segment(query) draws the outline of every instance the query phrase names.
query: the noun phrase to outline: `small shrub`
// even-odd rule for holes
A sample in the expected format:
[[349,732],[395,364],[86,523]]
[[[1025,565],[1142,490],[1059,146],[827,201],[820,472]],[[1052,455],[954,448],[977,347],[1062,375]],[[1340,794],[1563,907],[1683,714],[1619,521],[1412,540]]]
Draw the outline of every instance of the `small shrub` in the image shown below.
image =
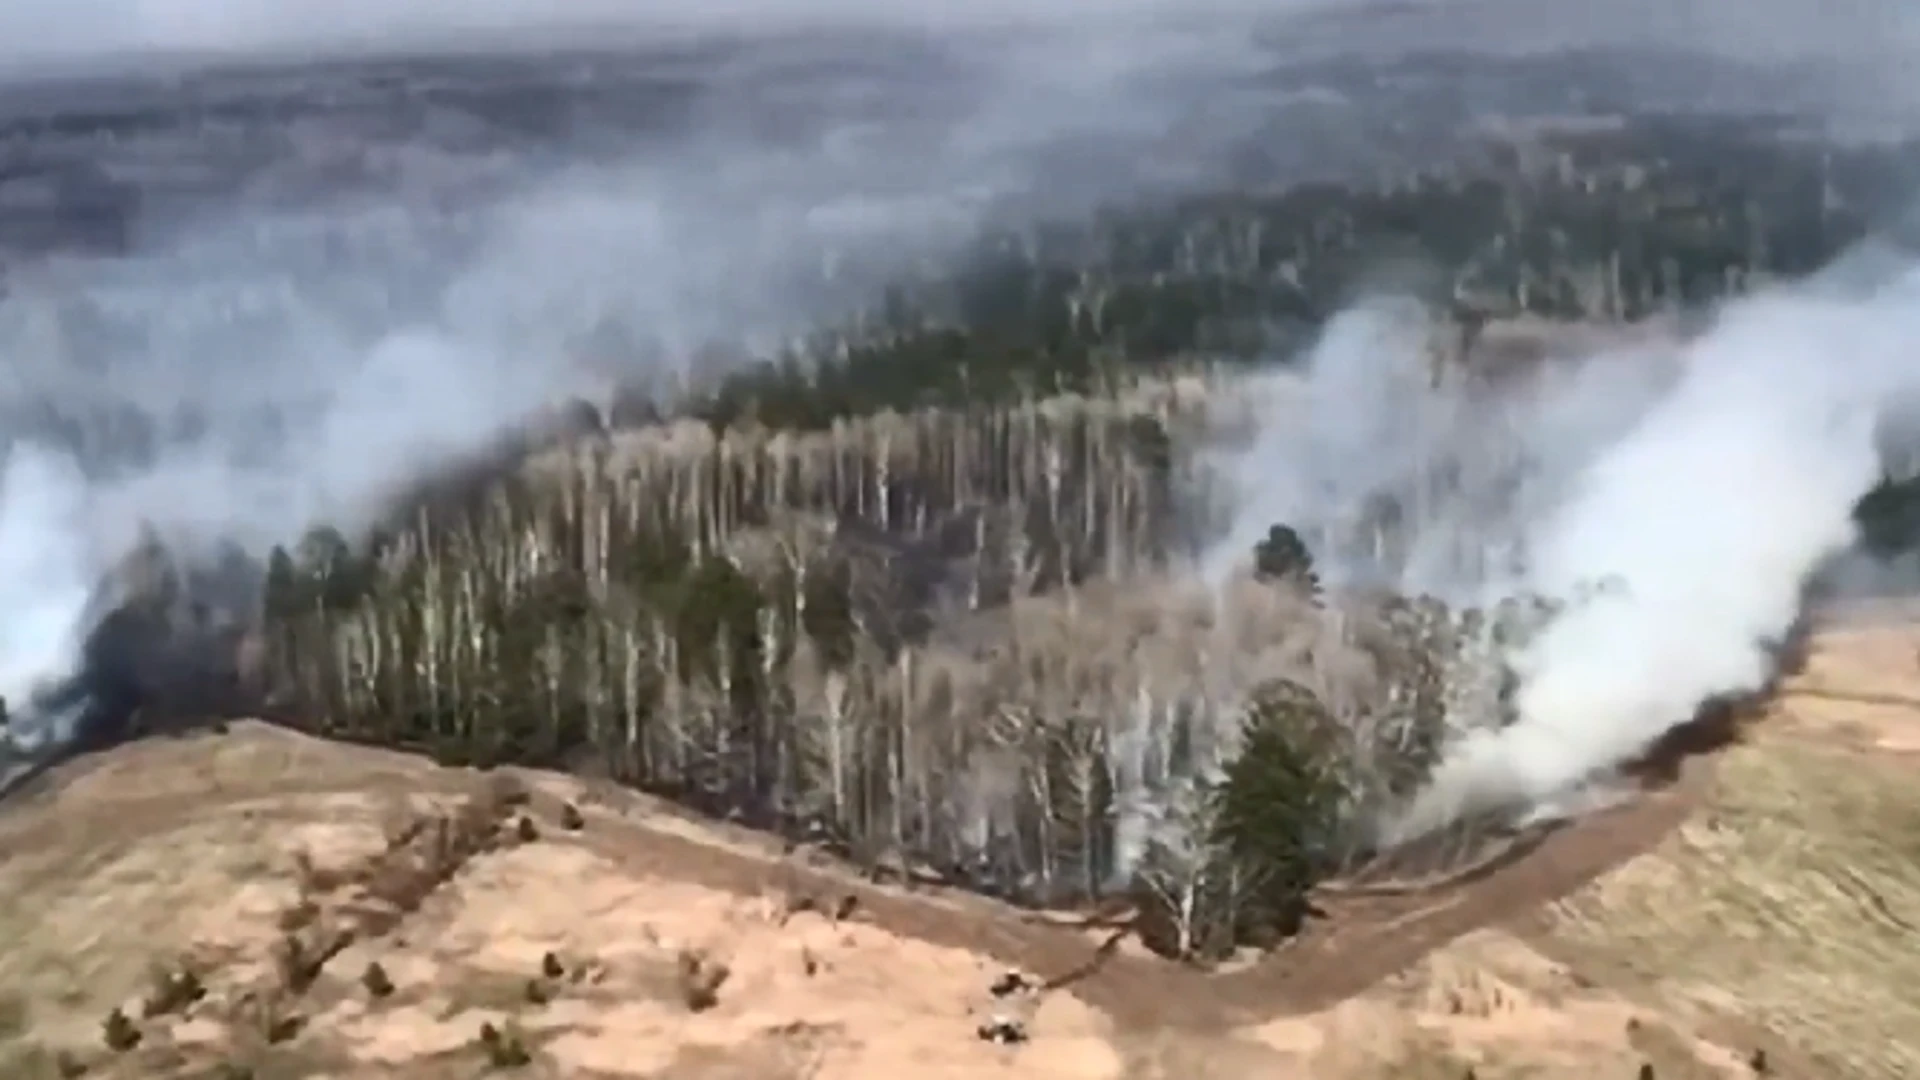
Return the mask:
[[511,1029],[503,1030],[490,1023],[483,1023],[479,1031],[478,1040],[489,1066],[498,1069],[510,1069],[526,1067],[532,1063],[532,1057],[519,1034]]
[[382,1000],[391,996],[397,990],[381,963],[374,961],[367,965],[361,977],[362,985],[373,1000]]
[[1254,572],[1257,579],[1265,581],[1291,582],[1314,590],[1318,589],[1318,580],[1314,570],[1312,556],[1303,539],[1291,526],[1276,524],[1270,528],[1267,535],[1254,547]]
[[303,993],[316,981],[330,957],[296,933],[290,933],[282,936],[275,949],[274,959],[282,984],[288,991],[296,994]]
[[516,825],[516,837],[522,844],[528,844],[536,842],[540,835],[537,825],[530,817],[522,815],[518,819]]
[[677,957],[678,986],[683,1000],[690,1011],[703,1013],[719,1004],[718,991],[730,975],[730,968],[697,951],[684,950]]
[[305,1018],[298,1014],[289,1010],[275,1009],[267,1016],[265,1024],[262,1029],[262,1035],[267,1043],[274,1045],[290,1041],[298,1036],[305,1026]]
[[579,831],[584,828],[585,822],[583,814],[573,803],[569,802],[562,805],[560,812],[559,822],[562,828],[568,831]]
[[132,1050],[139,1046],[144,1036],[137,1026],[122,1009],[116,1007],[107,1015],[102,1025],[103,1042],[109,1050],[118,1053],[124,1053]]

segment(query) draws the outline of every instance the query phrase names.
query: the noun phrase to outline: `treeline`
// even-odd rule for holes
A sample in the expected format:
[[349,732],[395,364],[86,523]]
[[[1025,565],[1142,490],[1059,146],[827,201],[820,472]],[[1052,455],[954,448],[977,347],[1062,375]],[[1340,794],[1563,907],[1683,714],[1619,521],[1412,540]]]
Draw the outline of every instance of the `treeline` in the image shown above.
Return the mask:
[[[873,417],[809,436],[736,430],[721,438],[696,423],[653,429],[569,449],[421,513],[362,548],[335,534],[314,534],[298,552],[276,552],[269,568],[266,600],[275,674],[303,713],[324,718],[328,732],[430,750],[444,759],[567,767],[589,756],[615,778],[663,789],[773,825],[819,814],[811,799],[821,736],[792,721],[805,696],[793,683],[804,668],[816,694],[841,685],[835,710],[904,709],[897,692],[846,683],[853,669],[886,681],[903,650],[931,634],[935,616],[981,611],[1100,572],[1147,574],[1164,555],[1172,522],[1171,467],[1155,418],[1091,401],[976,412]],[[877,812],[870,763],[834,766],[833,817]],[[871,753],[902,752],[882,739]]]
[[[987,677],[996,662],[935,646],[936,619],[964,620],[1099,572],[1148,578],[1165,553],[1173,469],[1153,414],[1093,401],[1050,401],[987,411],[867,417],[812,436],[733,430],[720,438],[698,423],[652,429],[557,453],[457,502],[442,501],[362,549],[324,532],[271,560],[266,597],[271,676],[282,711],[312,719],[325,734],[424,750],[449,763],[507,763],[592,770],[719,815],[836,846],[871,870],[914,865],[985,890],[1034,899],[1070,876],[1081,893],[1101,889],[1111,876],[1110,787],[1101,758],[1106,718],[1091,714],[1042,725],[1007,710],[1032,708],[1051,672],[1029,668]],[[1076,645],[1060,638],[1048,646],[1066,656]]]
[[1464,326],[1525,313],[1560,319],[1633,320],[1738,294],[1766,277],[1801,275],[1831,260],[1892,209],[1888,180],[1909,165],[1907,148],[1863,149],[1840,155],[1762,134],[1712,139],[1688,128],[1636,139],[1627,131],[1561,136],[1467,173],[1421,174],[1367,188],[1315,183],[1270,193],[1226,195],[983,236],[952,273],[893,285],[872,309],[706,391],[692,408],[720,426],[747,415],[776,428],[814,428],[879,409],[1010,400],[1026,395],[1095,390],[1119,368],[1159,366],[1199,357],[1218,362],[1267,361],[1305,342],[1323,320],[1384,274],[1420,293]]
[[[1165,391],[1105,400],[1055,399],[990,410],[871,416],[813,435],[675,424],[555,452],[490,485],[437,500],[362,548],[324,532],[273,558],[266,587],[268,670],[280,713],[330,736],[422,750],[449,764],[516,764],[586,771],[661,794],[708,813],[828,847],[870,872],[948,882],[1029,905],[1120,895],[1136,900],[1154,945],[1176,956],[1214,955],[1291,932],[1305,913],[1307,888],[1366,851],[1369,824],[1423,776],[1451,723],[1500,720],[1505,689],[1490,658],[1538,619],[1537,609],[1453,613],[1434,601],[1321,597],[1299,538],[1278,529],[1227,602],[1166,572],[1182,464],[1153,433],[1193,405]],[[1352,686],[1299,659],[1305,641],[1354,653]]]
[[1309,887],[1368,851],[1369,825],[1413,788],[1455,725],[1504,723],[1512,678],[1501,662],[1551,611],[1538,603],[1459,613],[1430,600],[1321,594],[1300,538],[1281,525],[1255,555],[1256,576],[1215,595],[1167,572],[1205,526],[1182,432],[1203,420],[1212,388],[1171,373],[1263,355],[1309,334],[1374,268],[1397,259],[1440,272],[1423,286],[1463,324],[1514,311],[1619,319],[1738,292],[1756,275],[1816,264],[1860,230],[1865,213],[1836,200],[1818,154],[1780,149],[1782,176],[1760,192],[1667,160],[1562,160],[1356,190],[1316,185],[985,238],[958,274],[898,284],[868,316],[698,394],[674,422],[636,404],[521,467],[430,490],[367,543],[324,533],[272,558],[266,592],[268,670],[282,713],[336,736],[424,750],[447,762],[586,770],[842,853],[871,872],[926,877],[1037,905],[1124,893],[1139,904],[1149,940],[1174,956],[1216,955],[1297,927]]

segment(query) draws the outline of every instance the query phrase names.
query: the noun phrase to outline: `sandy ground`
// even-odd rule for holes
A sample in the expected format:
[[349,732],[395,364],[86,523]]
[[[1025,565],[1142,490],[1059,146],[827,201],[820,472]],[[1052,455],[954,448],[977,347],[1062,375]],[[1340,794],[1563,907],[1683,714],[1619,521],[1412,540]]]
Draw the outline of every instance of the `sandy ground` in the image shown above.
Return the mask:
[[[339,1078],[519,1076],[866,1080],[1009,1077],[1037,1080],[1578,1078],[1800,1076],[1830,1080],[1920,1076],[1920,797],[1915,797],[1920,703],[1920,629],[1862,624],[1820,635],[1808,669],[1741,743],[1640,802],[1565,830],[1470,882],[1435,891],[1328,895],[1329,917],[1304,940],[1245,970],[1203,975],[961,897],[888,891],[773,851],[754,837],[698,824],[640,797],[561,777],[448,771],[406,756],[318,742],[260,725],[129,747],[63,769],[0,814],[0,1076]],[[981,1038],[981,1027],[1015,1021],[1029,1038],[1008,1046]],[[1030,988],[993,993],[1013,973]]]

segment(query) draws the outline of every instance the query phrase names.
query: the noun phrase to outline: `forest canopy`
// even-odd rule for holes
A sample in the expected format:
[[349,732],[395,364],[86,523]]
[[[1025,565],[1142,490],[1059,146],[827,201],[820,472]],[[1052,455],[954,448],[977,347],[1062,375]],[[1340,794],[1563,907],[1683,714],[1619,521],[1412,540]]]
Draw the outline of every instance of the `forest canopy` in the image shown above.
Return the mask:
[[[1537,628],[1551,605],[1461,611],[1423,596],[1368,599],[1358,641],[1290,522],[1273,522],[1221,604],[1180,569],[1207,533],[1196,439],[1233,371],[1286,361],[1388,261],[1420,263],[1417,292],[1450,328],[1463,362],[1482,326],[1507,318],[1621,323],[1708,305],[1821,264],[1861,236],[1880,212],[1869,162],[1759,137],[1734,148],[1651,122],[1632,136],[1552,137],[1477,170],[1180,201],[983,236],[946,276],[898,282],[865,311],[670,403],[631,393],[505,466],[422,495],[368,539],[321,533],[271,559],[264,593],[268,680],[278,713],[329,735],[428,752],[447,763],[584,770],[836,852],[870,873],[945,882],[1032,906],[1124,897],[1139,908],[1143,936],[1168,955],[1213,959],[1296,931],[1316,885],[1373,856],[1365,824],[1419,782],[1469,697],[1497,724],[1512,686],[1499,658]],[[1352,686],[1297,666],[1303,641],[1360,658]],[[1862,506],[1884,540],[1913,515],[1891,486]],[[1880,168],[1903,168],[1907,149],[1887,148]],[[1765,166],[1728,171],[1734,153]]]

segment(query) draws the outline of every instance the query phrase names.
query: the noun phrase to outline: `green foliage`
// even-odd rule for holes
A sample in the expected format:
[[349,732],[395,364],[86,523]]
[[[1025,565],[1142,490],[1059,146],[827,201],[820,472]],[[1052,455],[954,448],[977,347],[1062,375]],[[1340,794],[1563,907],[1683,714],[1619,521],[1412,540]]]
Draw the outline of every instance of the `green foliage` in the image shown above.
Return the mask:
[[[1158,465],[1141,460],[1154,419],[1105,401],[1077,405],[880,418],[796,441],[771,442],[745,430],[659,443],[614,462],[582,457],[549,476],[507,475],[486,496],[399,520],[370,544],[352,547],[323,534],[270,560],[266,601],[271,680],[285,708],[330,735],[425,751],[446,764],[585,768],[770,828],[817,828],[849,840],[907,833],[925,858],[956,865],[964,826],[900,800],[957,801],[960,778],[939,773],[925,719],[888,698],[913,692],[898,655],[924,633],[940,582],[957,574],[997,582],[1014,563],[1095,569],[1116,553],[1133,569],[1152,568],[1166,553]],[[1110,876],[1102,831],[1104,767],[1098,748],[1072,742],[1073,763],[1053,769],[1061,824],[994,840],[1021,850],[994,858],[1086,883]],[[1002,550],[973,519],[980,505],[1015,508],[1022,546]],[[839,721],[827,717],[829,675],[849,686]],[[1049,588],[1059,578],[1038,575],[1021,588]],[[950,748],[957,754],[982,736],[966,732]]]
[[1296,530],[1284,524],[1276,524],[1271,527],[1265,537],[1254,548],[1254,571],[1257,579],[1289,582],[1317,592],[1319,585],[1310,551]]
[[1312,693],[1295,683],[1286,682],[1267,688],[1252,707],[1244,723],[1240,751],[1227,766],[1216,796],[1219,801],[1215,838],[1264,879],[1287,889],[1300,889],[1326,861],[1339,808],[1340,780],[1329,768],[1328,737],[1340,725]]
[[[757,619],[766,601],[758,585],[725,556],[710,556],[689,565],[664,602],[672,634],[683,645],[679,655],[678,677],[686,682],[705,681],[717,685],[744,686],[751,683],[762,649]],[[732,701],[734,708],[752,708],[751,700]]]
[[1847,162],[1763,132],[1684,130],[1643,117],[1625,134],[1555,136],[1573,171],[1544,174],[1503,165],[1409,178],[1389,185],[1308,184],[1283,190],[1203,196],[1155,208],[1133,207],[1017,233],[990,233],[949,273],[897,285],[848,326],[814,335],[803,347],[739,372],[692,405],[695,414],[721,428],[749,415],[775,429],[821,429],[840,418],[933,405],[975,409],[1037,395],[1098,392],[1124,371],[1162,371],[1195,355],[1228,363],[1255,363],[1288,354],[1391,263],[1434,268],[1424,298],[1452,306],[1463,324],[1528,313],[1558,319],[1637,319],[1738,294],[1761,275],[1805,274],[1860,240],[1872,215],[1904,209],[1886,180],[1911,162],[1911,147],[1849,151]]
[[1163,954],[1183,959],[1222,959],[1244,945],[1264,945],[1298,932],[1311,909],[1311,889],[1338,867],[1338,847],[1348,802],[1347,780],[1340,768],[1349,758],[1347,732],[1313,692],[1295,682],[1280,681],[1259,688],[1242,721],[1239,745],[1216,779],[1198,779],[1171,794],[1173,817],[1161,823],[1170,832],[1151,847],[1135,891],[1143,942]]
[[1243,743],[1212,796],[1216,801],[1213,837],[1251,883],[1249,902],[1239,914],[1242,930],[1263,922],[1288,935],[1296,931],[1308,908],[1308,892],[1332,866],[1336,833],[1341,823],[1343,785],[1336,769],[1342,756],[1329,752],[1328,737],[1339,726],[1320,701],[1303,687],[1288,683],[1269,688],[1258,698],[1243,725]]

